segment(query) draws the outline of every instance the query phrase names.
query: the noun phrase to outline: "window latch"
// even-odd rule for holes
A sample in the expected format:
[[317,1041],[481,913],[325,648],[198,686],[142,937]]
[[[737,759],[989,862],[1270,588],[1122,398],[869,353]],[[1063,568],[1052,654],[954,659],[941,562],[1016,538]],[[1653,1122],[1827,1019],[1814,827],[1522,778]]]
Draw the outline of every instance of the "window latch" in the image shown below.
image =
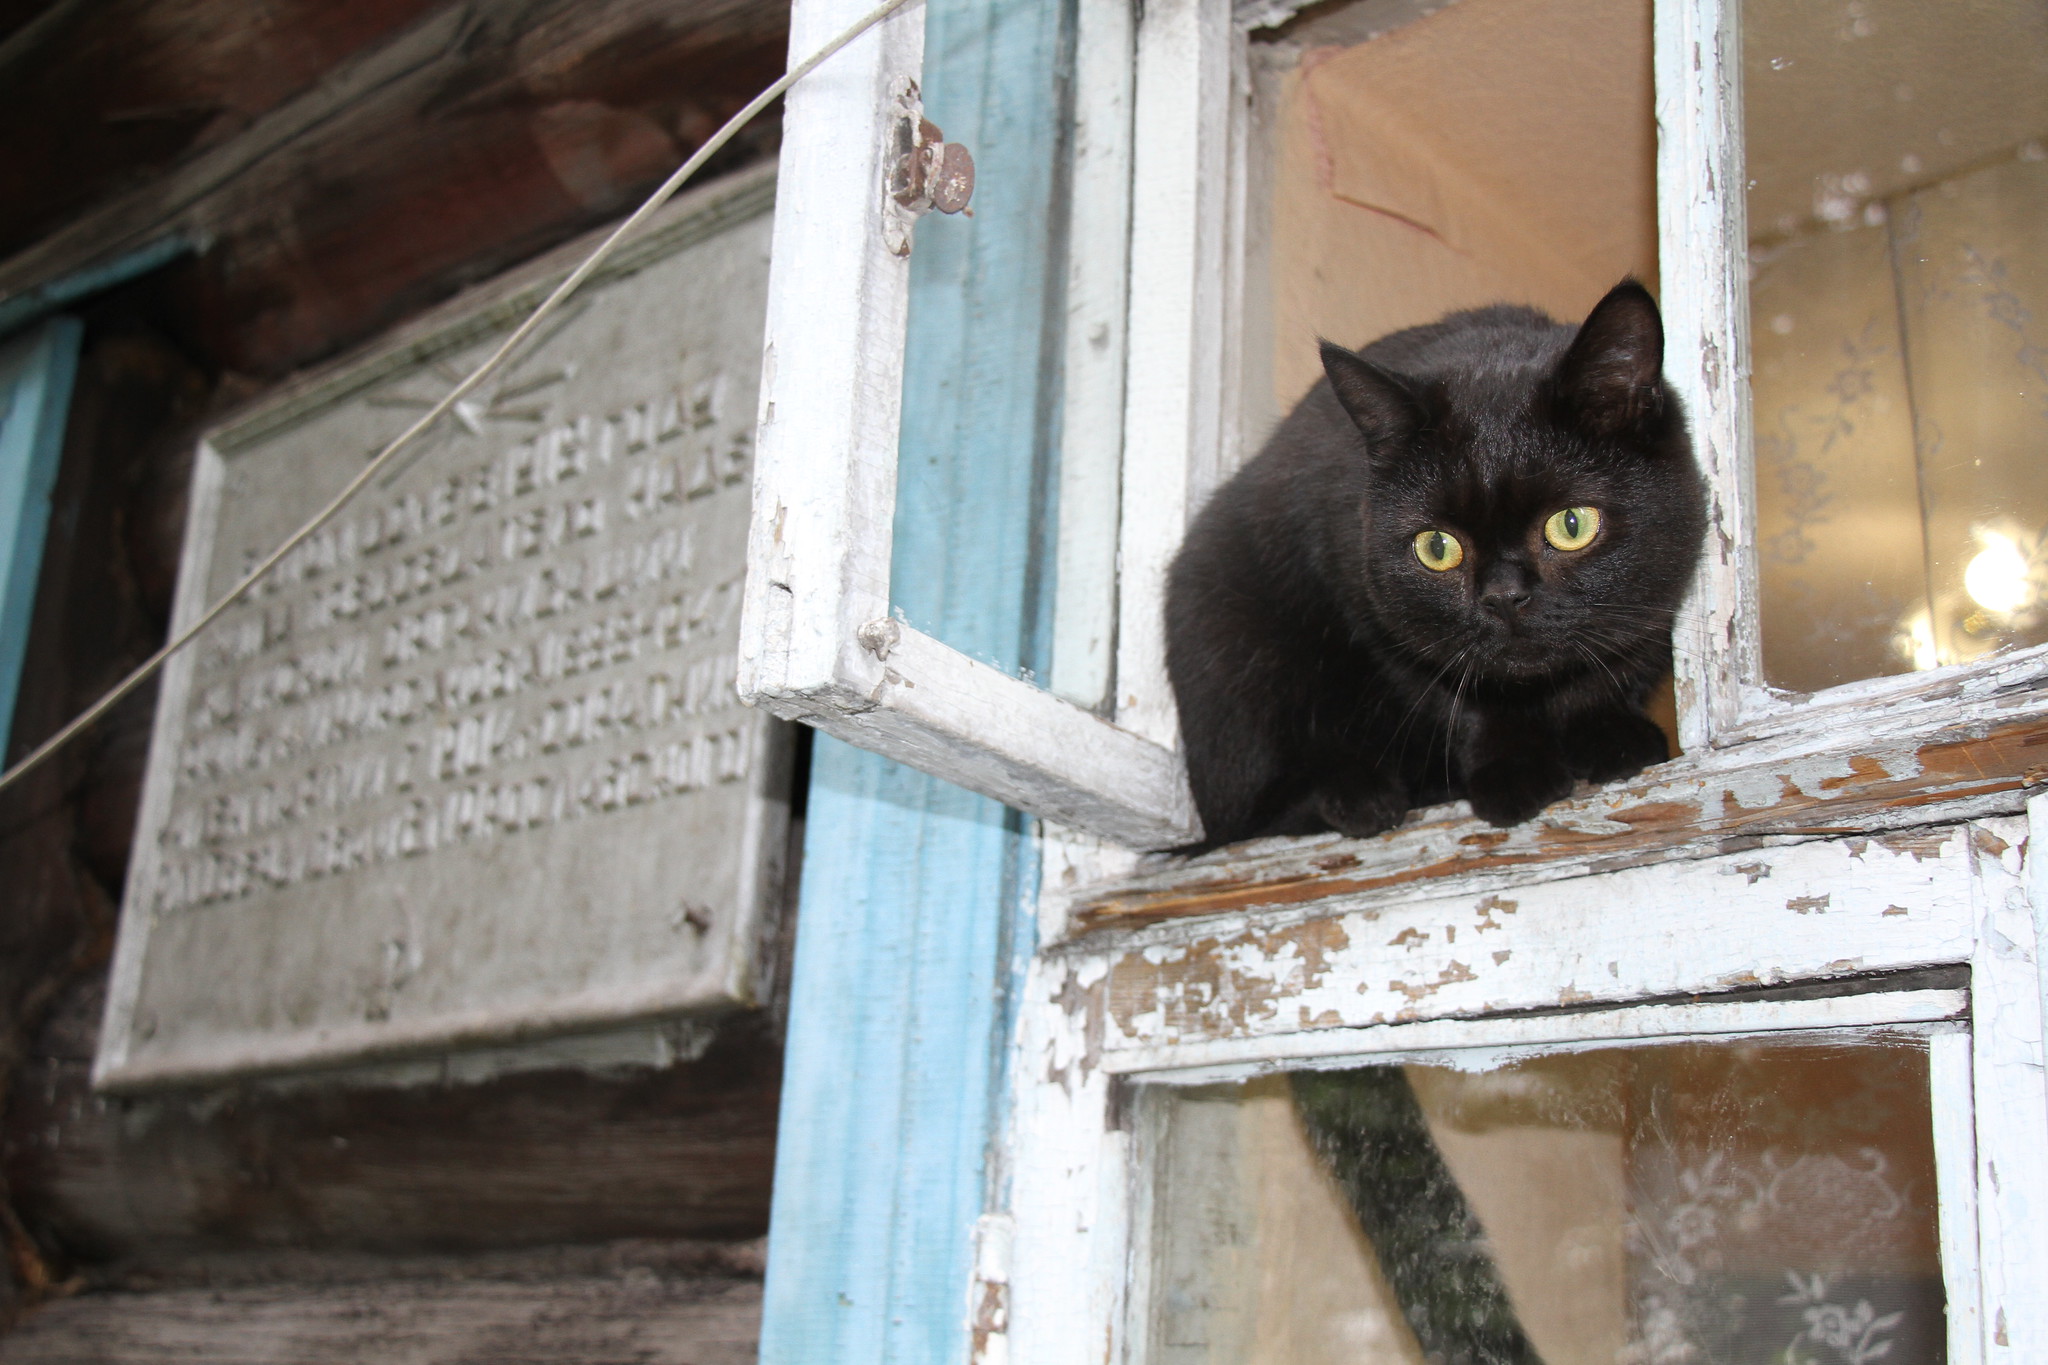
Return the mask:
[[887,187],[893,200],[915,217],[930,211],[952,214],[966,211],[974,189],[975,173],[973,158],[965,145],[946,142],[940,129],[927,119],[904,117],[898,124],[898,143],[903,149],[890,168]]

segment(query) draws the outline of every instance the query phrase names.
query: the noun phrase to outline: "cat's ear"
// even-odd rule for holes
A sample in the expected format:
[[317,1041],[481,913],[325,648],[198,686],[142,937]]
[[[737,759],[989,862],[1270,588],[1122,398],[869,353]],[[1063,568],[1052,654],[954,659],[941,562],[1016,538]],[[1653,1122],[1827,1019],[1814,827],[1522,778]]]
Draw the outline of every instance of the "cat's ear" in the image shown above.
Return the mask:
[[1427,415],[1423,402],[1407,380],[1334,343],[1323,341],[1320,346],[1321,360],[1337,399],[1367,439],[1369,449],[1391,443],[1425,423]]
[[1661,316],[1653,298],[1639,282],[1629,277],[1609,291],[1590,313],[1559,364],[1556,374],[1556,389],[1568,419],[1593,435],[1615,436],[1644,431],[1661,417],[1667,402],[1662,373],[1664,340]]

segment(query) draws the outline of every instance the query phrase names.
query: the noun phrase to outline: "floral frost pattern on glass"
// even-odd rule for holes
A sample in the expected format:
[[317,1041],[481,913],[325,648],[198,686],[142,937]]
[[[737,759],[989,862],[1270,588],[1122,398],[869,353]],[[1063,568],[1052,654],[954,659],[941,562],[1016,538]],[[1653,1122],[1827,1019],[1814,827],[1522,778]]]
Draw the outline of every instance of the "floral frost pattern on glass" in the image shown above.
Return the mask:
[[1787,1271],[1792,1290],[1778,1299],[1778,1303],[1800,1307],[1807,1327],[1786,1346],[1782,1358],[1785,1365],[1822,1365],[1822,1358],[1812,1352],[1813,1345],[1825,1346],[1834,1354],[1826,1359],[1849,1365],[1863,1365],[1890,1355],[1893,1344],[1890,1334],[1905,1319],[1903,1310],[1878,1315],[1868,1299],[1859,1298],[1851,1309],[1831,1300],[1829,1277],[1821,1275],[1803,1276]]

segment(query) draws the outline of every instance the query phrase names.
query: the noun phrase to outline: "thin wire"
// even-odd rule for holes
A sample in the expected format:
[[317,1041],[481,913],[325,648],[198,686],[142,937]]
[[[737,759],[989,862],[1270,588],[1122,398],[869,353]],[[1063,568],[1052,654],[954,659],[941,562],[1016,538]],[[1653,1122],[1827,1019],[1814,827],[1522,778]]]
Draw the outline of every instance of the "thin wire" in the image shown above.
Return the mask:
[[199,635],[294,550],[327,523],[403,449],[497,370],[560,304],[593,274],[614,249],[662,205],[740,130],[787,89],[858,37],[912,0],[887,0],[765,89],[720,128],[567,276],[483,363],[381,451],[316,514],[252,569],[186,629],[172,638],[97,701],[0,776],[0,792],[5,790],[90,726],[155,673],[173,655]]

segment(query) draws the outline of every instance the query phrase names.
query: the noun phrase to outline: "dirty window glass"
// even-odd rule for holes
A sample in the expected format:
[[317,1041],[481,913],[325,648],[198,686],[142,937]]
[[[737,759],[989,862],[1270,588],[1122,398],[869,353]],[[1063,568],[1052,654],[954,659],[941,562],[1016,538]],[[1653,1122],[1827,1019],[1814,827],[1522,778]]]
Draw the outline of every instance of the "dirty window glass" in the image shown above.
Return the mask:
[[2048,8],[2032,0],[1930,6],[1922,0],[1745,0],[1740,15],[1748,197],[1753,415],[1764,665],[1770,683],[1798,690],[1970,661],[2003,646],[2048,641],[2048,271]]
[[1429,1362],[1546,1362],[1550,1365],[1687,1365],[1709,1361],[1786,1365],[1943,1361],[1945,1340],[1926,1047],[1917,1041],[1689,1044],[1582,1052],[1467,1072],[1439,1066],[1384,1066],[1272,1076],[1237,1085],[1153,1088],[1147,1095],[1153,1205],[1144,1358],[1155,1365],[1419,1365]]

